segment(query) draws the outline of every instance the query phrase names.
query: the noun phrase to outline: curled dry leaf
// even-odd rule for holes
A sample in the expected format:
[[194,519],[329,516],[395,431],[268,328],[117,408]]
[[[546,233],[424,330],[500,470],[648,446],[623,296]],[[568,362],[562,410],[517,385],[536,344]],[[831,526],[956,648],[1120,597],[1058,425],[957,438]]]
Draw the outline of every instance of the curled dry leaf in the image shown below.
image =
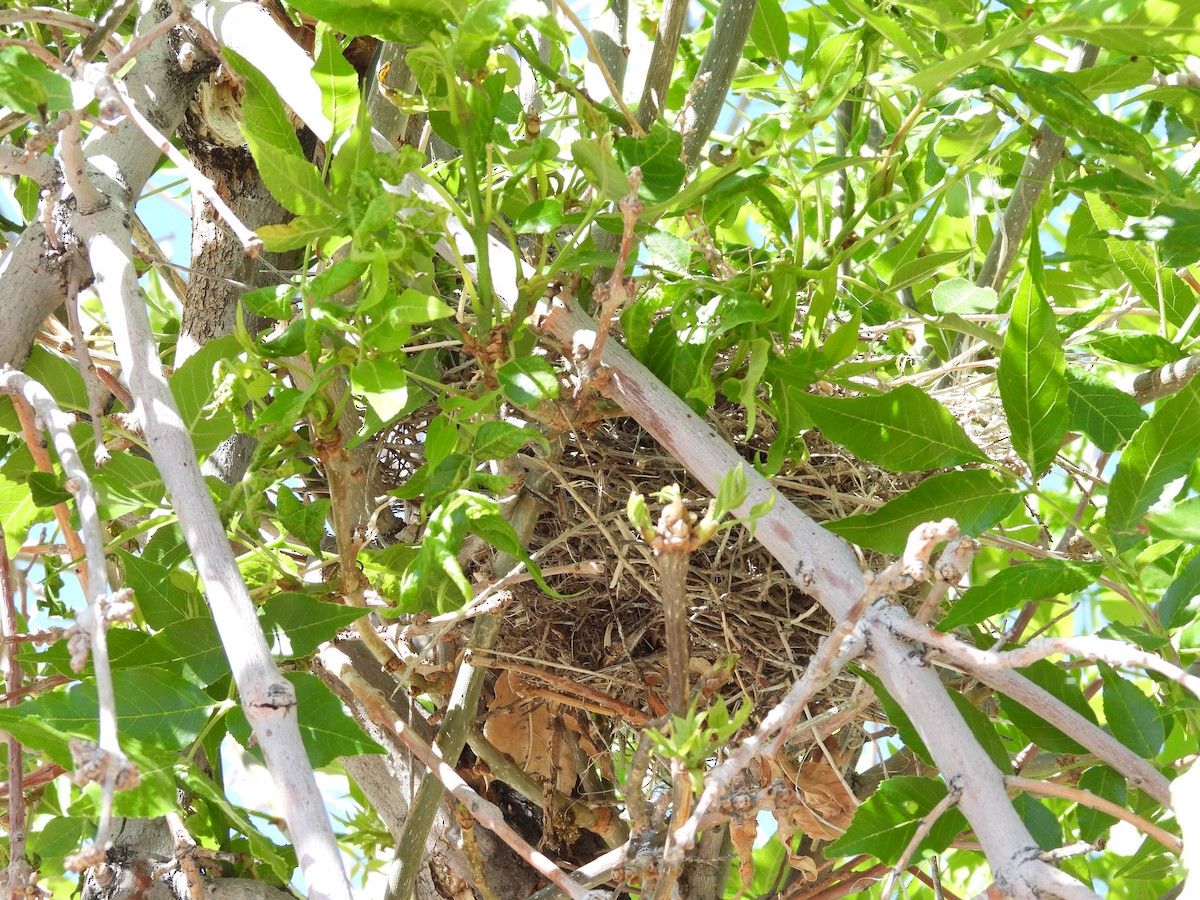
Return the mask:
[[484,728],[484,735],[493,745],[511,758],[529,774],[540,777],[546,783],[552,783],[556,790],[567,794],[574,786],[579,772],[565,741],[554,742],[557,749],[556,759],[551,760],[552,730],[556,724],[546,704],[539,700],[526,698],[521,695],[522,679],[510,671],[505,671],[496,680],[494,697],[489,706],[489,713]]

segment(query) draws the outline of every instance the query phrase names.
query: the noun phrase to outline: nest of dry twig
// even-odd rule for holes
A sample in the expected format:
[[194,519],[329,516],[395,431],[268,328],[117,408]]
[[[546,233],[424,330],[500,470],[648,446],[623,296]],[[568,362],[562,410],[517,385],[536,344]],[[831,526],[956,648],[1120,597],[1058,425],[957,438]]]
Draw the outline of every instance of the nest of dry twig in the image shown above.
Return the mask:
[[[498,646],[487,656],[495,668],[511,668],[525,678],[544,671],[555,694],[569,698],[574,684],[583,709],[605,712],[603,698],[610,698],[613,725],[628,724],[630,708],[654,717],[665,710],[666,680],[662,608],[656,568],[649,547],[633,534],[625,513],[630,492],[650,493],[679,482],[686,501],[700,511],[711,497],[630,418],[609,418],[587,432],[565,434],[553,455],[525,458],[528,487],[537,484],[543,508],[528,546],[550,583],[565,599],[548,596],[529,581],[513,586]],[[742,525],[725,530],[693,554],[688,580],[693,683],[703,683],[706,671],[722,660],[736,659],[721,692],[732,700],[746,698],[763,713],[785,694],[832,625],[826,612],[805,594]],[[808,434],[809,458],[773,479],[782,493],[818,522],[873,509],[914,483],[865,464],[816,434]],[[773,423],[760,417],[756,433],[747,441],[744,410],[732,405],[716,408],[709,420],[749,461],[766,455],[774,436]],[[403,460],[394,457],[390,465],[410,472],[418,463],[419,442],[409,439],[423,423],[399,423],[389,445],[409,448]],[[822,706],[848,701],[857,681],[844,676],[825,692]],[[881,561],[867,557],[863,564],[877,569]]]

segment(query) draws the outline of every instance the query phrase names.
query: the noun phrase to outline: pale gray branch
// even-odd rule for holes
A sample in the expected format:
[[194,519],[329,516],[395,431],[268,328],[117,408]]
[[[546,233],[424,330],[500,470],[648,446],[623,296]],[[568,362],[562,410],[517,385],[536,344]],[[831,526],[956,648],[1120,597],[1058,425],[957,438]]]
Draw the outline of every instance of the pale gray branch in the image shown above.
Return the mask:
[[1171,395],[1182,389],[1200,370],[1200,354],[1194,354],[1187,358],[1141,373],[1133,379],[1133,396],[1140,406]]
[[132,239],[121,209],[115,206],[79,222],[95,276],[95,286],[110,323],[117,349],[153,461],[161,474],[205,590],[245,711],[277,786],[277,796],[312,897],[349,900],[350,892],[335,839],[297,726],[295,689],[278,672],[217,511],[199,469],[195,449],[163,373],[131,254]]
[[0,144],[0,174],[27,177],[43,187],[54,179],[58,171],[58,167],[53,157],[45,154],[33,153],[7,143]]
[[1170,803],[1170,783],[1148,762],[1135,754],[1113,737],[1017,672],[994,665],[990,653],[961,642],[955,638],[914,622],[899,610],[889,610],[882,614],[885,627],[933,649],[953,665],[1020,703],[1081,744],[1125,777],[1135,786],[1165,805]]

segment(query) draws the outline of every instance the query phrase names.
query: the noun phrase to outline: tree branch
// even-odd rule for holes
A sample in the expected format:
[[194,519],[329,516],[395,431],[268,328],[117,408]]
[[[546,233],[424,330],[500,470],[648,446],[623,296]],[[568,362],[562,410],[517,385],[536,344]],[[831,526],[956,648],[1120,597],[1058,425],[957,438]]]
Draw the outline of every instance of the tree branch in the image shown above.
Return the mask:
[[1189,383],[1200,370],[1200,354],[1193,354],[1187,358],[1141,373],[1134,378],[1132,393],[1138,404],[1143,405],[1176,393]]
[[111,207],[79,223],[96,279],[95,286],[110,323],[117,348],[154,463],[160,471],[205,590],[247,716],[273,776],[283,813],[312,897],[348,900],[350,893],[338,849],[298,728],[294,688],[277,670],[225,532],[198,465],[195,449],[162,370],[131,255],[131,234],[119,208]]
[[709,44],[703,57],[693,88],[695,95],[690,114],[685,118],[683,131],[684,141],[683,159],[690,170],[695,167],[723,108],[737,65],[740,60],[757,4],[757,0],[723,0],[717,14]]
[[958,668],[1017,701],[1081,744],[1128,779],[1132,784],[1166,806],[1170,803],[1170,783],[1148,762],[1135,754],[1113,737],[1019,673],[993,666],[988,658],[994,654],[968,645],[948,635],[942,634],[889,610],[884,615],[884,624],[893,631],[932,648]]
[[659,20],[641,97],[636,113],[639,124],[645,129],[658,118],[664,105],[678,53],[678,47],[689,5],[688,0],[664,0]]
[[[976,281],[977,286],[991,288],[1000,294],[1010,269],[1019,252],[1035,206],[1042,193],[1050,181],[1054,168],[1061,159],[1067,139],[1044,122],[1032,142],[1021,175],[1004,211],[1002,229],[995,235]],[[1076,72],[1095,64],[1100,47],[1080,40],[1074,47],[1065,70],[1069,72]]]
[[1177,855],[1182,852],[1183,842],[1174,835],[1119,805],[1105,799],[1089,791],[1069,785],[1017,776],[1006,776],[1006,782],[1011,790],[1069,800],[1130,823],[1140,831],[1151,837],[1169,851]]

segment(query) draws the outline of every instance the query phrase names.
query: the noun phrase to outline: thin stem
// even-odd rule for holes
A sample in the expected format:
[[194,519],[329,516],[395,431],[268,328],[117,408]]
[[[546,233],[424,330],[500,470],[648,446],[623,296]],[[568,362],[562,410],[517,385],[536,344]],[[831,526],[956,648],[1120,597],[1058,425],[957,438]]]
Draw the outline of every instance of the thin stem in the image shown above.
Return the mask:
[[1068,785],[1011,775],[1005,778],[1006,785],[1014,792],[1022,791],[1033,794],[1069,800],[1127,822],[1159,843],[1169,851],[1178,855],[1182,853],[1183,843],[1179,838],[1140,816],[1125,808],[1083,789]]
[[[24,880],[20,868],[26,866],[26,810],[23,791],[23,751],[21,743],[10,733],[6,738],[7,751],[8,791],[9,879],[8,896],[18,896],[18,882]],[[6,640],[2,651],[4,662],[5,686],[8,707],[19,705],[22,674],[18,654],[19,646],[13,639],[18,633],[18,622],[15,604],[15,593],[9,556],[3,530],[0,528],[0,628]]]
[[441,754],[423,740],[401,719],[392,713],[385,699],[358,674],[347,655],[336,649],[329,648],[321,652],[320,659],[331,684],[344,700],[362,708],[363,716],[379,727],[383,734],[393,737],[428,769],[439,789],[443,787],[468,809],[475,819],[491,830],[541,874],[574,900],[587,900],[588,891],[570,879],[547,857],[532,847],[507,823],[501,810],[477,794],[447,762]]
[[587,46],[588,52],[594,63],[601,72],[610,93],[626,120],[630,133],[639,138],[644,137],[646,133],[637,119],[622,98],[621,92],[595,44],[589,31],[565,0],[555,0],[559,8],[576,28]]

